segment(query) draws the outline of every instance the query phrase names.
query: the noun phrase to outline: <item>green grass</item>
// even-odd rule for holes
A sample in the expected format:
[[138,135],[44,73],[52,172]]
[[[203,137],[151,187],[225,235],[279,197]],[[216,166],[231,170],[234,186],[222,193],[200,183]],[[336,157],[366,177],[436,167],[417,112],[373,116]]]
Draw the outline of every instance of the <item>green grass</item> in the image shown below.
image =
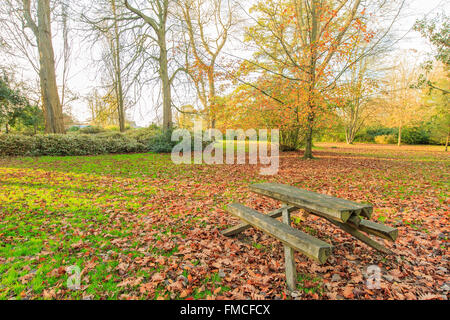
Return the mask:
[[[132,259],[150,255],[154,258],[161,257],[174,257],[179,247],[163,248],[152,243],[170,238],[185,239],[186,235],[177,231],[177,225],[155,224],[151,225],[152,242],[144,241],[142,235],[136,236],[136,230],[144,230],[147,226],[141,218],[151,215],[157,215],[162,208],[154,199],[169,193],[180,193],[176,180],[196,181],[194,172],[206,166],[175,166],[168,155],[141,154],[137,155],[120,155],[89,157],[60,157],[18,158],[11,162],[3,162],[0,168],[0,235],[2,239],[0,246],[0,299],[46,297],[45,291],[55,290],[55,295],[73,299],[79,299],[86,296],[96,299],[115,299],[128,290],[117,287],[118,281],[123,278],[142,276],[144,282],[149,280],[158,267],[133,270],[126,274],[118,274],[116,268],[124,257]],[[70,291],[65,288],[68,276],[64,274],[50,274],[55,270],[77,264],[82,270],[94,260],[94,269],[87,269],[82,281],[83,291]],[[218,277],[206,274],[203,280],[206,289],[200,293],[193,293],[194,297],[204,298],[212,294],[213,288],[218,285]],[[199,217],[192,216],[183,222],[183,227],[194,226],[205,228],[206,222]],[[191,198],[201,200],[205,198],[204,192],[196,192]],[[169,294],[163,287],[152,298]],[[119,254],[122,258],[107,256],[111,251]],[[177,219],[185,218],[178,215],[173,215]]]
[[[448,180],[444,178],[450,164],[443,155],[391,154],[382,154],[375,150],[339,150],[322,147],[319,159],[314,163],[304,162],[295,154],[287,154],[283,161],[292,161],[295,171],[282,172],[276,177],[262,177],[254,167],[248,165],[238,167],[198,165],[173,165],[169,155],[141,154],[86,157],[55,157],[0,159],[0,299],[83,299],[124,299],[128,298],[147,299],[168,298],[179,299],[182,292],[172,290],[163,282],[153,286],[151,278],[158,273],[164,274],[165,280],[176,281],[180,275],[192,277],[187,298],[201,299],[227,294],[232,285],[220,277],[213,267],[206,268],[196,254],[202,255],[211,243],[223,245],[223,239],[217,236],[217,231],[236,221],[223,218],[226,205],[233,202],[244,202],[251,197],[247,188],[249,184],[269,181],[289,183],[310,190],[323,190],[324,186],[333,190],[345,191],[362,202],[377,203],[384,208],[375,211],[375,219],[386,223],[401,219],[409,229],[427,231],[421,218],[398,215],[398,208],[391,205],[393,200],[402,202],[406,213],[413,212],[424,195],[438,201],[428,203],[426,208],[442,213],[448,198]],[[322,295],[321,281],[314,276],[300,275],[299,289],[306,293]],[[62,269],[77,265],[83,272],[80,291],[67,290],[68,275]],[[262,243],[249,241],[247,251],[270,257],[276,243]],[[306,232],[316,236],[319,232],[296,217],[296,223]],[[193,243],[193,255],[185,259],[181,247],[186,243]],[[362,165],[350,167],[352,159],[363,159]],[[140,279],[134,284],[120,286],[126,279]],[[186,263],[193,264],[191,269],[182,269]],[[235,148],[249,148],[247,143]],[[338,167],[332,161],[343,161]],[[203,247],[196,248],[196,243],[203,243]],[[218,258],[211,258],[208,263],[214,262]],[[260,203],[267,204],[262,197]],[[349,154],[351,159],[344,161]]]
[[297,285],[298,291],[308,294],[316,294],[319,296],[323,295],[324,290],[322,282],[320,278],[311,276],[312,275],[304,274],[298,274],[297,277],[297,281],[298,281]]

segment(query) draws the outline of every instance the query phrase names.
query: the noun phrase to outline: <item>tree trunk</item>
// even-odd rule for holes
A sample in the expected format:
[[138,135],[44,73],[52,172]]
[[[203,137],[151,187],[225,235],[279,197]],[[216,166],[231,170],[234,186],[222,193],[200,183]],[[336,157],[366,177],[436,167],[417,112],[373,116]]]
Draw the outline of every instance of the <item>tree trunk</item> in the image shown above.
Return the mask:
[[399,126],[398,142],[398,147],[400,147],[402,142],[402,125]]
[[50,16],[50,0],[38,0],[38,13],[37,36],[37,41],[39,54],[40,68],[40,81],[42,101],[45,112],[46,133],[65,133],[62,108],[59,97],[56,79],[54,52],[52,42],[52,38]]
[[209,107],[209,113],[211,129],[215,129],[216,125],[216,119],[215,115],[216,107],[216,94],[215,90],[214,73],[214,66],[215,62],[214,59],[211,65],[208,73],[209,91],[209,102],[210,106]]
[[158,60],[160,77],[162,86],[163,104],[163,129],[168,130],[173,127],[172,116],[171,83],[176,73],[172,74],[172,79],[169,75],[167,45],[166,40],[167,26],[167,22],[169,11],[169,4],[172,2],[168,0],[158,1],[149,1],[151,4],[151,9],[157,18],[156,19],[151,17],[131,6],[127,0],[123,1],[127,8],[142,19],[153,29],[157,36],[157,42],[160,52]]
[[354,141],[354,136],[355,136],[353,131],[354,130],[349,128],[348,130],[347,128],[346,135],[346,142],[348,145],[352,145]]
[[119,122],[120,132],[125,132],[126,129],[125,124],[124,96],[123,92],[122,77],[121,69],[120,48],[120,37],[118,25],[117,21],[116,0],[111,0],[112,7],[114,19],[114,29],[115,51],[114,55],[116,71],[116,85],[115,83],[116,91],[116,97],[118,104],[118,118]]
[[450,135],[450,131],[449,131],[447,136],[445,148],[445,151],[448,152],[449,141]]
[[313,159],[312,148],[313,127],[313,125],[309,120],[308,122],[308,126],[306,136],[306,143],[305,150],[304,159]]
[[163,99],[163,129],[167,130],[171,129],[173,125],[172,121],[171,90],[171,83],[169,75],[168,65],[168,61],[166,45],[166,38],[165,29],[160,32],[159,36],[160,48],[160,56],[159,60],[160,68],[160,74],[162,83]]
[[310,43],[309,71],[308,106],[307,126],[306,139],[306,143],[304,159],[313,159],[312,148],[313,131],[315,118],[314,108],[315,106],[315,97],[316,75],[317,53],[317,41],[319,24],[318,10],[316,1],[312,1],[311,6],[311,26],[312,24]]

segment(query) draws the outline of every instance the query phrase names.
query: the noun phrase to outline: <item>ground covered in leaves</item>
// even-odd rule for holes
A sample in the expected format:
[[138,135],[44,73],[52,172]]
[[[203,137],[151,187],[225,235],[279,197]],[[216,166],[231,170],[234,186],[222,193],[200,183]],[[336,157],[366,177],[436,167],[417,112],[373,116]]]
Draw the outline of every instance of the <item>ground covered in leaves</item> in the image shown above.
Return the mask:
[[[278,175],[271,177],[260,176],[258,167],[249,165],[173,165],[169,155],[149,154],[59,158],[55,157],[0,159],[0,299],[310,299],[447,299],[449,291],[449,176],[450,156],[439,147],[381,147],[366,145],[352,146],[325,144],[316,149],[317,160],[303,161],[300,153],[285,153],[280,155],[281,167]],[[219,234],[221,230],[239,222],[224,210],[230,202],[239,202],[264,212],[280,207],[279,203],[250,193],[247,187],[252,183],[271,181],[289,184],[306,189],[361,202],[371,203],[375,206],[374,219],[399,228],[399,240],[394,244],[384,243],[395,252],[395,256],[385,256],[374,251],[319,218],[305,218],[300,214],[294,219],[296,227],[334,245],[333,257],[322,267],[297,252],[298,292],[288,294],[285,283],[283,249],[281,244],[253,228],[236,238],[227,238]],[[382,276],[379,289],[369,289],[366,284],[366,269],[374,264],[380,267]],[[67,267],[76,266],[81,269],[81,287],[77,290],[67,289]]]

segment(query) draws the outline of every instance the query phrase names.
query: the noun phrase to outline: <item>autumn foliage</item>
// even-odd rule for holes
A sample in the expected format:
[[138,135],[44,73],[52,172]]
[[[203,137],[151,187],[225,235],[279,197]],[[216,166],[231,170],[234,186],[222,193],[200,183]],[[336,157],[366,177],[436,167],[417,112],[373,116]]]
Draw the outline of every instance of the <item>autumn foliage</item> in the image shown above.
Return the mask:
[[[367,8],[363,8],[360,1],[335,2],[331,1],[260,1],[250,11],[255,17],[253,26],[247,28],[246,40],[249,46],[256,49],[253,59],[243,62],[236,73],[238,77],[248,77],[246,85],[239,87],[232,96],[228,107],[237,109],[248,108],[244,113],[236,111],[239,115],[246,117],[244,121],[231,118],[223,118],[223,123],[231,122],[236,125],[276,127],[281,129],[283,143],[287,148],[296,149],[303,143],[306,147],[305,157],[312,157],[311,148],[314,131],[320,128],[323,124],[330,125],[328,114],[332,106],[343,102],[333,92],[339,85],[339,79],[355,64],[360,60],[364,50],[355,55],[356,49],[363,46],[369,49],[376,33],[367,24],[371,14]],[[251,80],[256,76],[257,80]]]

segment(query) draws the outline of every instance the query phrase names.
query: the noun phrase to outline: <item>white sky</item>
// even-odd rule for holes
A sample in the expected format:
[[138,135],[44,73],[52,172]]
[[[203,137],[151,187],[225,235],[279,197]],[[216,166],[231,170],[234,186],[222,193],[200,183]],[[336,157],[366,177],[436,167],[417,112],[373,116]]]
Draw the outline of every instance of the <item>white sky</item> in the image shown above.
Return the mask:
[[[432,16],[437,13],[446,12],[447,15],[450,14],[450,1],[444,0],[406,0],[407,6],[401,18],[400,22],[402,26],[401,30],[406,34],[412,27],[417,19],[420,19],[426,16]],[[425,52],[429,52],[432,50],[430,45],[422,38],[418,32],[410,31],[405,37],[400,44],[401,49],[416,49]]]
[[[407,6],[399,22],[400,30],[399,34],[405,36],[398,45],[400,50],[405,50],[414,49],[423,54],[431,52],[431,46],[421,38],[419,34],[411,30],[416,20],[422,18],[426,15],[432,15],[443,10],[450,15],[450,2],[445,0],[407,0]],[[87,95],[90,90],[96,86],[96,76],[95,71],[91,64],[91,53],[89,48],[80,47],[80,43],[73,43],[74,59],[72,63],[69,87],[75,92],[83,96]],[[156,119],[156,115],[152,103],[154,92],[143,92],[144,97],[139,105],[132,111],[128,113],[130,118],[136,122],[139,126],[146,126]],[[79,100],[71,104],[73,114],[79,121],[84,121],[89,118],[89,114],[87,110],[85,101]],[[228,52],[232,52],[229,48]]]

